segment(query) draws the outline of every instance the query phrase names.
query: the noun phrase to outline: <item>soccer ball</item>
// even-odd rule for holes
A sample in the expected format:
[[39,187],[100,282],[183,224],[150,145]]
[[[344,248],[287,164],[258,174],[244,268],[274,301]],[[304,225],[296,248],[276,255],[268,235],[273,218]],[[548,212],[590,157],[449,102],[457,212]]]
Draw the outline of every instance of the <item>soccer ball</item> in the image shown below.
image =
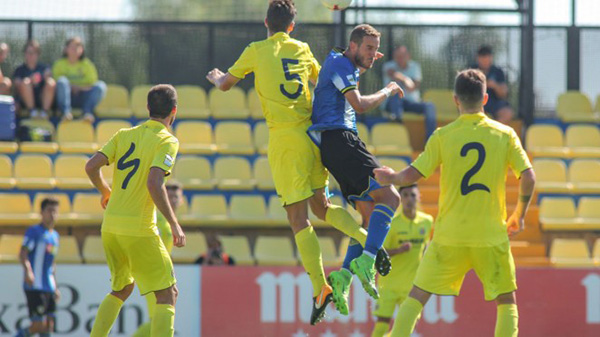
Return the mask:
[[343,10],[350,6],[352,2],[352,0],[321,0],[324,6],[325,6],[331,10]]

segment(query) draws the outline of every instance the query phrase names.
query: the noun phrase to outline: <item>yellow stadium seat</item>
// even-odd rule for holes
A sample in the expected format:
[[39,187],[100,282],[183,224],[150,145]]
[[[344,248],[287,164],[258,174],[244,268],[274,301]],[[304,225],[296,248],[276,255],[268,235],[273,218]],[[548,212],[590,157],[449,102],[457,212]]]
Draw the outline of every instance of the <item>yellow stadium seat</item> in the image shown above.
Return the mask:
[[189,214],[181,216],[182,223],[186,225],[197,226],[205,226],[220,225],[224,223],[228,220],[227,204],[224,196],[220,194],[213,195],[194,195],[191,201]]
[[59,124],[57,132],[57,141],[61,152],[66,153],[80,153],[91,154],[98,150],[98,146],[95,141],[94,129],[90,123],[83,121],[64,121]]
[[84,155],[60,155],[55,162],[55,175],[57,188],[62,189],[91,189],[93,186],[85,171],[85,167],[88,157]]
[[578,214],[582,229],[587,230],[600,230],[600,198],[596,197],[583,197],[579,200],[578,207]]
[[0,155],[0,189],[11,189],[15,187],[16,181],[13,176],[13,164],[11,160],[8,156],[4,155]]
[[245,122],[223,122],[216,125],[215,130],[215,142],[217,147],[217,151],[221,154],[228,154],[251,155],[255,153],[255,150],[253,145],[251,128],[249,124]]
[[381,123],[373,126],[371,133],[371,137],[374,148],[374,154],[379,156],[384,155],[389,155],[408,156],[412,155],[412,149],[410,145],[408,131],[404,125],[392,123]]
[[39,213],[34,213],[33,210],[30,197],[24,193],[15,193],[13,194],[0,194],[0,225],[29,225],[33,224],[40,219]]
[[231,225],[238,226],[262,226],[266,225],[269,219],[267,217],[267,211],[264,198],[260,195],[235,195],[231,197],[229,211],[231,221]]
[[399,172],[408,166],[408,164],[404,159],[387,157],[381,157],[383,158],[378,158],[381,165],[389,167],[393,169],[397,172]]
[[245,158],[237,157],[219,157],[216,161],[214,167],[214,173],[217,180],[217,187],[222,190],[252,190],[255,185],[255,181],[253,178],[249,162]]
[[139,85],[134,87],[131,93],[130,100],[130,106],[132,110],[135,117],[143,119],[148,118],[149,114],[147,108],[147,96],[149,91],[152,86],[150,85]]
[[58,252],[56,256],[56,263],[81,263],[82,261],[80,253],[78,244],[76,238],[72,236],[61,236],[59,241],[59,245]]
[[9,154],[16,153],[19,148],[19,147],[18,143],[9,141],[0,141],[0,153],[4,153]]
[[173,177],[183,184],[185,190],[211,190],[216,186],[216,181],[214,178],[210,162],[206,158],[193,156],[182,156],[178,158],[173,170]]
[[177,124],[176,131],[176,137],[178,138],[180,145],[179,151],[184,154],[214,154],[216,151],[216,147],[214,143],[213,131],[211,126],[208,122],[190,121],[184,121]]
[[115,84],[108,84],[105,97],[101,100],[96,109],[97,116],[101,118],[129,118],[132,114],[132,112],[129,103],[129,92],[124,86]]
[[293,248],[291,241],[288,237],[275,237],[259,236],[256,241],[255,248],[255,257],[259,266],[293,266],[297,265],[297,261],[294,255]]
[[[340,257],[338,256],[334,241],[331,237],[319,236],[318,238],[322,256],[323,263],[324,267],[333,267],[341,265]],[[297,258],[300,260],[300,257]]]
[[102,241],[101,236],[90,236],[92,235],[86,237],[83,247],[83,258],[85,263],[98,264],[102,264],[106,263],[106,258]]
[[203,233],[199,232],[194,232],[186,234],[186,245],[183,247],[174,247],[172,251],[171,255],[173,262],[178,263],[192,263],[196,261],[201,255],[206,254],[207,250],[207,244],[206,239]]
[[598,114],[595,114],[592,109],[592,103],[586,95],[578,91],[568,91],[559,96],[556,109],[558,117],[565,122],[595,122],[600,121]]
[[571,162],[568,175],[570,181],[573,185],[573,189],[575,193],[600,193],[600,160],[586,159],[578,159]]
[[540,219],[539,219],[543,229],[548,230],[574,230],[579,229],[579,222],[576,216],[575,204],[572,198],[566,197],[547,197],[542,199],[540,206]]
[[580,158],[585,157],[600,158],[600,131],[596,125],[570,125],[566,132],[566,145],[570,150],[573,157]]
[[127,128],[131,128],[132,126],[130,122],[123,120],[103,120],[98,123],[96,127],[96,142],[98,145],[100,147],[107,143],[113,136],[117,132],[121,129]]
[[73,198],[72,212],[69,218],[69,222],[73,225],[100,225],[103,217],[103,210],[101,206],[101,198],[100,194],[77,193]]
[[581,239],[568,239],[558,238],[553,240],[550,250],[550,259],[553,264],[558,267],[588,267],[593,265],[593,261],[590,257],[588,246],[585,240]]
[[19,256],[20,252],[23,242],[23,236],[19,235],[14,235],[4,234],[0,236],[0,264],[5,263],[15,263],[19,262]]
[[268,132],[269,132],[266,123],[260,122],[255,124],[253,134],[254,146],[257,152],[262,155],[266,155],[268,150],[268,141],[269,137]]
[[569,193],[573,188],[572,184],[567,181],[567,171],[565,163],[559,159],[535,159],[533,162],[533,166],[536,176],[536,184],[535,186],[537,191],[543,193]]
[[[593,259],[596,266],[599,266],[600,264],[600,239],[596,239],[596,240],[593,247],[592,254]],[[1,257],[0,260],[1,262]]]
[[254,87],[247,92],[248,105],[250,112],[250,116],[254,119],[264,119],[264,115],[262,110],[262,106],[258,95]]
[[552,125],[536,125],[538,124],[530,126],[527,130],[526,139],[526,149],[533,157],[554,157],[565,158],[570,155],[569,149],[565,147],[564,135],[562,131],[558,126]]
[[209,92],[209,106],[213,117],[217,119],[245,119],[249,117],[250,113],[247,107],[246,95],[242,89],[238,87],[234,87],[229,90],[230,91],[224,92],[214,88]]
[[39,192],[35,194],[33,202],[33,212],[41,212],[41,204],[44,199],[51,197],[57,199],[59,203],[58,208],[58,216],[57,225],[62,225],[64,220],[68,218],[71,213],[71,203],[68,195],[64,193],[49,193]]
[[456,119],[459,115],[456,105],[453,98],[453,90],[435,89],[430,89],[424,93],[423,100],[425,102],[430,102],[434,104],[436,108],[436,117],[438,121],[448,121]]
[[[45,142],[47,141],[39,141],[34,138],[33,141],[29,141],[21,142],[19,146],[20,153],[40,153],[53,154],[57,152],[59,148],[57,143],[53,141]],[[51,133],[51,139],[54,140],[54,135],[56,132],[54,125],[50,121],[43,119],[28,119],[21,122],[21,126],[26,126],[31,129],[43,130]]]
[[287,213],[281,203],[281,199],[276,195],[272,195],[269,199],[268,208],[268,216],[272,225],[277,226],[288,226],[288,222]]
[[206,93],[203,88],[197,86],[185,85],[175,86],[178,98],[177,113],[177,118],[207,119],[210,115],[210,112],[207,105],[207,100]]
[[254,163],[253,170],[253,174],[255,181],[256,179],[257,187],[260,190],[268,191],[275,190],[275,187],[269,163],[267,157],[259,157]]
[[14,175],[16,179],[16,186],[21,189],[53,189],[55,185],[51,159],[47,155],[39,154],[25,154],[17,157],[14,168],[15,172]]
[[227,236],[223,235],[218,237],[222,244],[223,251],[235,260],[236,265],[251,266],[255,264],[255,260],[252,256],[248,239],[244,236]]

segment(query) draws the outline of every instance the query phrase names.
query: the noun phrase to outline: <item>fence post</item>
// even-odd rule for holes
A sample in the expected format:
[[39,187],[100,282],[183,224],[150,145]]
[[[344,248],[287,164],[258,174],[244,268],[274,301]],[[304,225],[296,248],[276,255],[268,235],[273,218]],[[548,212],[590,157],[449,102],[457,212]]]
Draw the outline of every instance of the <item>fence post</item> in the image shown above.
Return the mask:
[[572,9],[571,24],[567,31],[567,90],[580,90],[580,30],[576,25],[576,1],[572,0],[571,3]]
[[27,37],[28,41],[33,39],[33,22],[32,20],[28,20],[27,23]]
[[534,6],[534,0],[523,0],[521,4],[523,10],[522,14],[521,35],[521,68],[519,104],[519,114],[527,126],[533,123],[534,117],[535,102],[534,91],[534,24],[533,20]]

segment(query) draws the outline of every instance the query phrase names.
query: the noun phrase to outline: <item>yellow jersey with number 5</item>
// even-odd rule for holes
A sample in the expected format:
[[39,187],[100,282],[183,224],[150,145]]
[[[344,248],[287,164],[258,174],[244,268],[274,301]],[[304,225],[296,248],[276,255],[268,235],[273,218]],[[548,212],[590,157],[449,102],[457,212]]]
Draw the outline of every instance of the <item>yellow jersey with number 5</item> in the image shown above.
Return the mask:
[[165,171],[165,176],[169,175],[173,167],[179,146],[178,140],[170,133],[165,125],[153,120],[149,120],[140,125],[132,128],[119,130],[99,151],[107,157],[109,164],[114,164],[114,170],[111,196],[105,212],[102,227],[102,232],[135,236],[153,236],[158,234],[156,223],[156,208],[147,187],[147,181],[150,168],[157,167]]
[[310,125],[310,121],[312,109],[311,95],[308,84],[310,80],[317,81],[320,66],[314,57],[308,44],[294,39],[284,32],[278,32],[265,40],[254,42],[247,46],[240,57],[228,71],[232,75],[241,79],[251,73],[255,73],[255,88],[260,100],[267,125],[270,129],[302,126],[306,127]]
[[505,189],[507,172],[509,167],[519,179],[522,172],[532,167],[516,133],[512,128],[488,118],[484,113],[463,114],[453,122],[435,131],[429,139],[423,152],[411,165],[427,178],[441,165],[439,208],[433,240],[440,244],[451,246],[460,246],[481,247],[497,245],[508,241],[506,222],[506,202]]

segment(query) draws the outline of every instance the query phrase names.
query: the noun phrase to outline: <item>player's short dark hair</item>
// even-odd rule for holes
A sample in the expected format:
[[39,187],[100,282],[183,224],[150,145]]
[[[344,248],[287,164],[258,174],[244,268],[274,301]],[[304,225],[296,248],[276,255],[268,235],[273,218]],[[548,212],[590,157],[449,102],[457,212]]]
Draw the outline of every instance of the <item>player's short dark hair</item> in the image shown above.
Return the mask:
[[80,37],[76,36],[75,37],[69,38],[66,42],[64,46],[63,57],[65,57],[66,59],[67,55],[66,48],[73,42],[80,45],[83,49],[81,56],[80,55],[79,60],[83,60],[85,57],[85,48],[83,42],[83,41]]
[[482,102],[486,91],[486,78],[482,71],[475,69],[467,69],[458,73],[455,80],[454,92],[460,102],[467,108],[473,108]]
[[180,182],[173,179],[172,179],[167,182],[165,187],[166,187],[167,190],[171,190],[176,191],[183,190],[183,186]]
[[291,0],[272,0],[269,4],[267,12],[266,21],[269,31],[273,33],[282,32],[286,32],[291,23],[293,22],[297,13],[294,2]]
[[28,40],[25,44],[23,48],[23,53],[25,53],[29,47],[33,48],[34,50],[38,55],[41,54],[41,49],[40,45],[38,41],[31,39],[33,40]]
[[363,42],[363,38],[366,36],[378,37],[378,39],[381,35],[381,33],[375,29],[375,28],[368,24],[362,24],[357,26],[353,29],[353,30],[350,35],[350,41],[355,43],[359,45]]
[[407,189],[418,188],[418,186],[415,182],[415,184],[399,187],[398,190],[400,193],[404,190]]
[[477,51],[477,55],[480,56],[485,56],[492,55],[493,53],[492,47],[488,45],[482,45]]
[[163,119],[168,117],[173,109],[177,106],[177,94],[175,89],[172,85],[166,84],[158,84],[160,85],[153,86],[148,93],[147,99],[147,103],[150,117],[158,118]]
[[48,198],[44,198],[41,203],[41,211],[44,211],[47,207],[54,206],[58,206],[59,204],[59,200],[53,197],[46,197]]

